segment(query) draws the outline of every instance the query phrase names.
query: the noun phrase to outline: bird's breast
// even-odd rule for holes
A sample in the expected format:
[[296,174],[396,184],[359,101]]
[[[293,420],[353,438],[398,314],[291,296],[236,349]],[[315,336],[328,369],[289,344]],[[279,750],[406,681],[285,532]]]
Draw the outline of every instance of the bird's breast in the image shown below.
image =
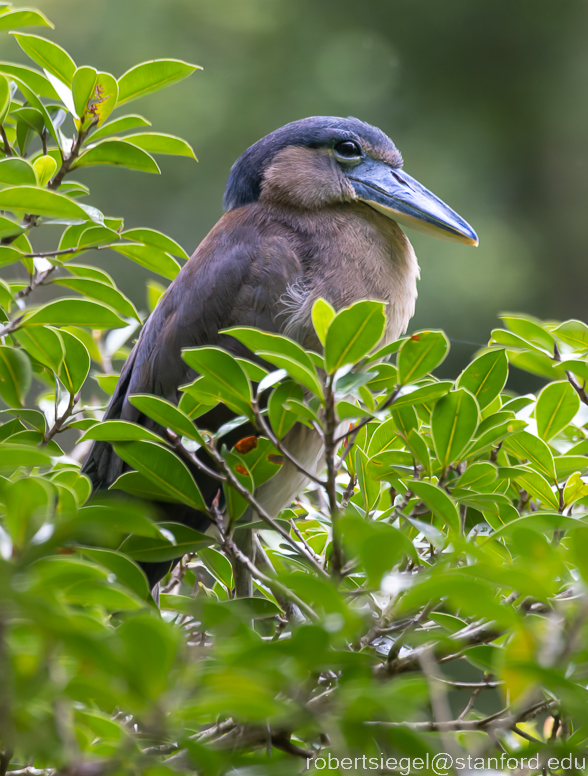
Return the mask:
[[288,311],[285,327],[286,333],[310,347],[315,347],[311,317],[312,306],[318,297],[324,297],[338,310],[362,299],[377,299],[387,303],[387,322],[386,341],[392,341],[404,333],[414,312],[417,293],[416,283],[419,277],[419,267],[412,245],[397,224],[362,204],[342,206],[331,211],[307,217],[307,227],[301,244],[305,252],[301,258],[304,274],[288,291],[284,298]]

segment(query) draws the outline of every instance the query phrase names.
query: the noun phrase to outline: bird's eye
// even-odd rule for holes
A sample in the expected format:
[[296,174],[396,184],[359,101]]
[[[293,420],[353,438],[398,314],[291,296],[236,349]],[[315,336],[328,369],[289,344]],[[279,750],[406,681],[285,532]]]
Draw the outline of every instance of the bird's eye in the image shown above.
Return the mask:
[[351,160],[359,158],[361,155],[361,149],[358,143],[354,141],[348,140],[337,143],[334,147],[335,155],[345,160]]

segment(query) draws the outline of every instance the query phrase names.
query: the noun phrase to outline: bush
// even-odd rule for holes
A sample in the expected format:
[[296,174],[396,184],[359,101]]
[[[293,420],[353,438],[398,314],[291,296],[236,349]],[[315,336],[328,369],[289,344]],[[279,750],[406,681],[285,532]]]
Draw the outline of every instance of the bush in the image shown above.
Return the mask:
[[[261,773],[297,773],[302,768],[451,772],[451,767],[515,769],[525,757],[539,771],[582,757],[587,725],[586,663],[588,556],[587,326],[575,320],[560,324],[511,315],[455,382],[432,375],[448,353],[449,341],[441,331],[423,331],[382,346],[386,309],[367,299],[338,312],[319,299],[312,317],[324,353],[306,351],[285,337],[244,328],[231,332],[259,358],[238,359],[215,347],[187,349],[183,357],[201,376],[185,389],[177,407],[158,397],[134,397],[142,412],[169,430],[164,438],[124,421],[99,422],[104,408],[92,380],[108,393],[117,381],[111,364],[122,361],[143,317],[101,268],[76,262],[82,253],[107,247],[171,280],[187,255],[172,239],[149,228],[124,231],[123,222],[77,201],[89,191],[69,175],[85,165],[112,164],[157,173],[152,153],[194,154],[182,139],[142,130],[149,122],[135,115],[106,119],[120,105],[190,75],[195,66],[171,59],[143,63],[119,78],[75,65],[67,53],[46,39],[18,32],[16,40],[41,70],[1,63],[0,262],[27,268],[28,281],[1,281],[0,395],[6,405],[0,427],[0,770],[78,774],[216,774],[247,767]],[[324,437],[326,464],[294,504],[275,518],[260,507],[253,494],[286,463],[297,466],[282,441],[295,422]],[[113,498],[90,497],[91,484],[78,469],[85,445],[62,451],[73,430],[83,440],[106,439],[132,468],[113,485]],[[207,536],[175,523],[159,523],[154,506],[128,497],[146,493],[206,510],[217,531]],[[199,425],[199,417],[220,401],[258,432],[227,450],[222,436]],[[225,496],[225,513],[205,502],[187,466],[199,446],[207,448]],[[158,609],[138,561],[171,560],[182,551],[184,561],[165,579]],[[510,364],[546,379],[539,395],[515,396],[505,388]],[[0,30],[49,22],[35,11],[2,9]],[[29,239],[51,225],[65,226],[55,250],[35,252]],[[37,289],[49,285],[68,294],[34,307]],[[235,597],[235,577],[245,572],[253,582],[253,596]],[[235,527],[253,532],[252,549],[245,554],[233,537]],[[149,295],[154,305],[164,287],[151,282]],[[63,134],[73,120],[73,141]]]

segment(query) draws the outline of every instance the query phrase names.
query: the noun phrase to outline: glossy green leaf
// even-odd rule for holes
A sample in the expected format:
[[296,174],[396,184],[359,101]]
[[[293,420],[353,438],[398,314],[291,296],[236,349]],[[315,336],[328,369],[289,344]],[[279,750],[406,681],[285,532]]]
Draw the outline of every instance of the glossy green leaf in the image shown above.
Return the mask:
[[20,466],[30,467],[43,466],[48,466],[51,462],[51,457],[44,451],[36,447],[32,447],[25,445],[14,444],[3,442],[0,446],[0,468],[16,469]]
[[269,418],[270,424],[274,433],[278,439],[282,439],[292,427],[298,418],[298,414],[289,410],[285,407],[289,399],[295,399],[299,401],[303,401],[303,392],[299,385],[292,381],[288,380],[278,385],[273,391],[268,402]]
[[377,504],[381,489],[379,480],[371,478],[368,463],[372,463],[365,452],[360,448],[356,448],[355,455],[356,471],[363,501],[363,506],[367,513],[371,512]]
[[143,243],[146,245],[155,247],[169,254],[183,259],[188,260],[189,256],[179,244],[164,234],[155,230],[147,228],[135,228],[122,233],[121,237],[132,242]]
[[234,586],[232,565],[226,557],[215,549],[209,547],[198,551],[198,557],[210,572],[216,578],[230,591]]
[[26,327],[49,324],[56,326],[64,326],[68,325],[85,326],[96,329],[122,328],[128,323],[120,317],[116,311],[104,304],[91,300],[75,298],[62,298],[49,303],[26,317],[21,326]]
[[90,220],[87,212],[77,203],[67,197],[56,192],[27,185],[14,186],[0,191],[0,209],[19,212],[31,213],[52,218],[71,218],[86,221]]
[[[68,391],[73,395],[77,394],[82,387],[88,375],[91,363],[88,351],[82,341],[70,332],[62,328],[59,333],[65,349],[65,354],[59,374],[61,380]],[[26,332],[34,336],[36,329],[29,327]]]
[[6,62],[0,62],[0,72],[11,78],[12,77],[25,84],[31,91],[40,96],[55,100],[59,99],[58,95],[48,79],[43,74],[36,70],[27,66]]
[[521,460],[528,460],[530,466],[552,482],[556,479],[554,459],[550,449],[544,441],[526,431],[522,431],[504,441],[504,448]]
[[53,371],[58,375],[64,356],[64,344],[59,334],[51,328],[39,326],[20,330],[14,333],[14,337],[25,350],[35,359]]
[[555,341],[552,333],[542,326],[539,321],[528,316],[516,315],[501,315],[500,317],[509,329],[526,340],[552,353],[554,347]]
[[45,187],[57,171],[57,162],[50,155],[44,155],[35,160],[34,165],[34,170],[40,187]]
[[433,439],[437,455],[444,469],[451,463],[458,462],[461,455],[474,435],[478,425],[479,415],[479,408],[475,399],[466,389],[460,388],[447,394],[438,401],[433,410],[431,421]]
[[386,322],[383,303],[366,300],[362,300],[338,312],[329,325],[324,346],[326,368],[329,373],[333,373],[343,366],[349,364],[355,364],[377,346],[384,333]]
[[[113,244],[120,240],[120,235],[113,230],[105,226],[100,225],[96,226],[92,225],[83,230],[76,245],[81,249],[86,249],[86,248]],[[115,285],[110,281],[109,285]]]
[[548,481],[542,475],[535,471],[530,470],[523,476],[518,476],[516,480],[518,484],[530,493],[532,497],[540,500],[546,507],[559,510],[559,498],[553,491]]
[[184,462],[170,450],[150,441],[135,441],[133,442],[119,442],[114,445],[115,451],[119,457],[142,474],[153,481],[158,487],[180,501],[187,504],[195,509],[206,511],[206,506],[198,487]]
[[300,345],[289,338],[284,336],[260,331],[246,327],[236,327],[220,332],[229,334],[241,342],[253,352],[280,368],[285,368],[292,377],[318,395],[322,397],[322,390],[314,364],[309,355],[302,349]]
[[449,343],[444,333],[439,331],[423,331],[414,334],[404,341],[399,351],[397,361],[399,381],[403,385],[414,382],[435,369],[445,358],[449,349]]
[[243,369],[229,353],[219,348],[209,347],[191,348],[182,350],[182,358],[188,365],[199,373],[204,375],[218,388],[220,400],[239,413],[245,415],[251,415],[252,411],[250,405],[252,396],[250,383]]
[[162,133],[135,133],[125,136],[125,140],[150,153],[159,154],[164,154],[188,157],[197,160],[192,147],[184,140],[175,136]]
[[94,67],[84,66],[77,69],[74,74],[72,81],[72,95],[77,116],[81,118],[86,111],[87,105],[91,97],[93,96],[98,73]]
[[163,442],[160,436],[139,425],[127,421],[115,419],[116,420],[108,420],[95,424],[84,433],[79,442],[85,441],[87,439],[107,441],[132,441],[141,440],[159,442]]
[[18,157],[10,156],[5,159],[0,159],[0,182],[8,186],[37,186],[37,179],[33,166],[25,159],[21,159]]
[[119,253],[121,253],[142,266],[161,275],[169,280],[173,280],[180,271],[180,266],[172,256],[160,249],[150,245],[128,244],[117,244],[111,247]]
[[487,407],[500,393],[505,386],[508,375],[508,360],[504,350],[496,349],[488,352],[475,359],[462,373],[458,380],[458,385],[468,390],[476,399],[481,409]]
[[23,33],[12,33],[23,50],[32,60],[70,87],[76,68],[75,63],[66,51],[56,44],[42,37]]
[[22,406],[31,385],[32,373],[30,361],[27,355],[21,350],[2,345],[0,345],[0,395],[5,403],[10,407],[15,406]]
[[564,503],[566,507],[573,503],[581,498],[586,498],[588,495],[588,485],[583,481],[579,472],[574,472],[569,478],[564,489]]
[[0,30],[11,30],[22,27],[31,26],[45,26],[54,29],[54,26],[44,14],[39,11],[32,9],[14,9],[0,15]]
[[585,351],[588,350],[588,327],[585,323],[573,319],[565,322],[555,329],[553,333],[557,338],[570,345],[577,350]]
[[171,503],[181,503],[179,498],[173,497],[168,492],[158,488],[153,481],[136,471],[129,471],[120,475],[109,488],[115,490],[120,490],[138,498]]
[[105,72],[98,72],[94,92],[89,105],[89,113],[93,116],[98,119],[97,127],[101,127],[117,105],[118,97],[118,85],[117,81],[112,74]]
[[116,575],[117,581],[126,586],[141,598],[147,599],[150,593],[148,583],[145,575],[137,565],[123,554],[119,552],[90,547],[81,547],[80,552],[85,556],[91,559],[112,572]]
[[442,488],[423,481],[411,481],[411,489],[418,497],[422,499],[432,512],[440,518],[456,533],[460,531],[460,521],[457,509],[453,501]]
[[161,171],[154,159],[146,152],[126,140],[112,139],[105,139],[84,151],[72,165],[72,169],[86,166],[103,165],[119,166],[133,170],[157,174]]
[[119,89],[118,106],[159,90],[182,80],[193,73],[199,67],[176,59],[160,59],[142,63],[132,68],[122,75],[118,83]]
[[312,307],[312,323],[318,338],[322,345],[325,344],[328,327],[335,316],[336,312],[329,302],[322,298],[318,298],[314,303]]
[[11,102],[11,95],[9,82],[6,77],[0,75],[0,123],[3,123],[6,116],[10,108]]
[[570,423],[580,408],[580,398],[568,381],[564,382],[555,382],[548,385],[541,391],[536,404],[535,414],[539,436],[546,441],[554,437]]
[[91,135],[92,141],[105,137],[123,132],[137,127],[146,126],[151,126],[151,122],[139,115],[135,114],[131,114],[114,119],[105,124]]
[[58,277],[53,282],[59,285],[64,286],[94,299],[105,303],[123,316],[136,319],[141,322],[140,316],[132,302],[117,289],[96,279],[80,277]]
[[140,562],[159,562],[176,559],[189,552],[196,552],[215,543],[214,537],[207,536],[189,527],[176,523],[161,523],[160,527],[172,533],[175,539],[174,544],[163,537],[155,538],[132,536],[125,540],[120,547],[121,552]]
[[143,414],[159,423],[164,428],[169,428],[180,436],[185,436],[203,443],[202,439],[195,426],[188,416],[172,403],[160,397],[146,394],[135,394],[128,397],[129,402]]

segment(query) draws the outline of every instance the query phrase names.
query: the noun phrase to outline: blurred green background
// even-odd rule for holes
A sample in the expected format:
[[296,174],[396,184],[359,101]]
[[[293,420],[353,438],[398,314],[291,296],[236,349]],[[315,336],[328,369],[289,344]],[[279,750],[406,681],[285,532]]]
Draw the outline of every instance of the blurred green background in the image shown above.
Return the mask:
[[[57,25],[55,31],[32,30],[63,44],[77,62],[113,72],[117,76],[141,60],[173,56],[204,66],[187,81],[128,107],[154,121],[152,129],[181,135],[193,145],[200,162],[160,157],[162,177],[109,168],[88,170],[74,176],[92,187],[91,202],[110,215],[125,215],[127,227],[148,225],[171,235],[191,253],[221,214],[222,193],[231,164],[251,143],[284,123],[312,114],[353,115],[383,128],[404,154],[405,169],[451,205],[476,228],[481,240],[477,250],[410,233],[423,271],[413,328],[444,328],[452,340],[452,358],[444,369],[453,373],[489,335],[499,311],[521,311],[547,318],[586,317],[588,226],[588,6],[585,0],[361,0],[56,0],[38,0],[34,3]],[[114,273],[121,288],[145,310],[144,271],[120,256],[103,252],[92,259]],[[1,59],[26,61],[15,41],[3,35]]]

